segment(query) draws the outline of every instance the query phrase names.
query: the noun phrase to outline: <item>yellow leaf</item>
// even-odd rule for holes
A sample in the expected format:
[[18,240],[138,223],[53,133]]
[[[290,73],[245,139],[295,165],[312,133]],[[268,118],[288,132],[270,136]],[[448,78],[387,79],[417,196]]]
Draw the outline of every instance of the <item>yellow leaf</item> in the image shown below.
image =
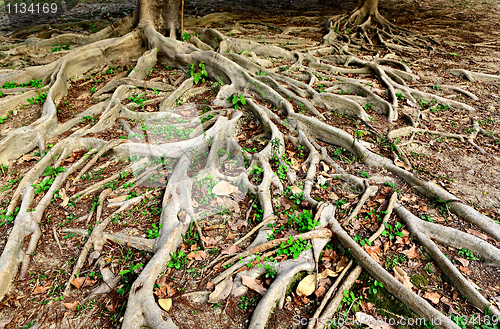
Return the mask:
[[168,298],[164,299],[159,299],[158,302],[161,308],[165,310],[165,311],[169,311],[172,305],[172,300],[171,298]]
[[296,293],[300,296],[308,296],[312,294],[316,289],[316,278],[315,274],[312,274],[307,276],[303,279],[301,281],[298,285],[296,291]]

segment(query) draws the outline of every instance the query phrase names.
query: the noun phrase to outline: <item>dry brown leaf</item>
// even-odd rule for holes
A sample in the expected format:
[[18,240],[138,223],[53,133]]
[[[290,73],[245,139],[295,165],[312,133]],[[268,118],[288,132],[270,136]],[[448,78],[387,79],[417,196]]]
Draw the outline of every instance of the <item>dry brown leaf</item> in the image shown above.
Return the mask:
[[212,291],[215,286],[215,284],[209,281],[208,283],[207,281],[206,289],[210,291]]
[[88,257],[89,265],[91,265],[95,259],[98,259],[100,255],[100,252],[96,250],[94,250]]
[[10,323],[10,322],[13,318],[14,317],[10,317],[8,318],[4,318],[0,320],[0,328],[4,328],[6,325]]
[[403,269],[398,266],[395,266],[394,269],[394,274],[395,278],[399,281],[405,286],[410,289],[414,288],[413,287],[413,285],[410,280],[410,279],[407,274]]
[[63,303],[63,305],[67,308],[72,311],[75,311],[76,310],[78,305],[78,301],[74,301],[73,303]]
[[222,250],[221,254],[224,255],[224,254],[228,255],[232,255],[237,253],[241,249],[235,245],[229,244],[222,246]]
[[216,286],[214,290],[209,296],[209,303],[215,304],[229,296],[233,286],[233,281],[231,276],[230,276],[218,284]]
[[163,310],[168,311],[169,311],[172,305],[172,299],[170,298],[166,298],[164,299],[160,299],[159,298],[158,303]]
[[366,325],[370,328],[375,329],[392,329],[393,327],[382,320],[380,319],[376,319],[372,316],[362,312],[356,312],[355,316],[356,316],[357,321],[361,323],[362,324]]
[[207,255],[205,251],[203,250],[199,250],[197,251],[193,251],[189,253],[186,257],[191,260],[193,259],[198,261],[206,259]]
[[216,245],[217,243],[217,242],[214,238],[202,236],[201,239],[204,242],[208,245]]
[[241,273],[242,282],[244,285],[253,290],[257,292],[263,296],[266,293],[267,289],[262,286],[263,285],[257,283],[255,279],[246,275],[242,274]]
[[244,220],[239,220],[234,223],[230,222],[228,223],[231,229],[231,230],[235,231],[240,229],[244,226],[247,226],[248,224],[248,222]]
[[33,294],[40,294],[48,290],[49,288],[50,290],[50,286],[46,286],[44,287],[40,286],[36,286],[33,292]]
[[296,289],[296,293],[300,296],[308,296],[312,294],[316,289],[316,275],[314,274],[310,274],[303,279],[301,280]]
[[420,259],[420,254],[419,254],[415,245],[414,245],[408,250],[400,252],[404,254],[410,259],[410,260],[416,258]]
[[75,288],[80,289],[86,280],[86,278],[84,277],[80,277],[76,278],[70,282]]
[[300,188],[294,185],[291,188],[292,193],[297,194],[299,194],[303,191]]
[[23,161],[29,161],[36,160],[36,158],[28,154],[26,154],[22,156]]
[[300,165],[296,159],[292,157],[291,160],[293,170],[294,168],[297,172],[299,170],[300,166]]
[[233,191],[233,187],[229,182],[225,181],[220,181],[213,187],[212,192],[217,195],[228,195],[232,193]]
[[326,288],[324,286],[320,286],[315,292],[314,290],[314,293],[317,298],[321,298],[325,295],[326,291]]
[[470,262],[469,261],[469,260],[463,258],[457,257],[454,258],[459,261],[464,267],[468,267]]
[[336,271],[337,273],[343,270],[347,264],[348,262],[348,258],[346,256],[342,256],[342,257],[336,265]]
[[335,277],[338,276],[338,273],[333,271],[329,269],[325,269],[324,271],[318,274],[318,278],[320,279],[324,279],[331,276],[331,277]]
[[465,267],[460,265],[460,270],[464,273],[468,275],[469,275],[473,272],[467,267]]
[[125,201],[127,199],[128,195],[121,195],[121,196],[114,198],[106,200],[109,202],[109,203]]
[[441,297],[442,296],[438,293],[436,292],[427,292],[422,296],[425,298],[429,299],[432,303],[437,304],[438,304]]
[[380,257],[379,259],[380,251],[380,247],[378,246],[370,246],[366,245],[364,246],[367,253],[378,263],[380,262]]
[[475,230],[471,229],[466,229],[466,230],[468,233],[480,238],[486,241],[488,241],[489,237],[486,235]]
[[61,206],[66,207],[68,204],[70,199],[69,198],[66,193],[65,189],[63,188],[62,187],[59,191],[59,195],[60,195],[63,202],[62,201]]

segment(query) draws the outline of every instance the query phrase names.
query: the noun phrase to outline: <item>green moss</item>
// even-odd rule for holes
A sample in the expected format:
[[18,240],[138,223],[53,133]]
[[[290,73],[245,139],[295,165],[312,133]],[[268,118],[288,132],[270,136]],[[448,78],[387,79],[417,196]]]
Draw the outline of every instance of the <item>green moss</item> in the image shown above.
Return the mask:
[[[408,318],[417,318],[418,316],[413,312],[404,304],[391,294],[384,288],[378,288],[376,294],[367,294],[368,298],[367,297],[368,301],[372,303],[376,309],[377,314],[384,316],[388,318],[397,318],[401,317]],[[364,282],[369,282],[367,283],[372,284],[373,280],[368,273],[364,272],[363,273],[360,279]],[[398,325],[397,328],[402,329],[411,328],[406,326]]]
[[419,273],[415,274],[411,277],[411,279],[412,283],[419,289],[421,289],[427,286],[429,282],[426,276],[422,274],[417,274]]

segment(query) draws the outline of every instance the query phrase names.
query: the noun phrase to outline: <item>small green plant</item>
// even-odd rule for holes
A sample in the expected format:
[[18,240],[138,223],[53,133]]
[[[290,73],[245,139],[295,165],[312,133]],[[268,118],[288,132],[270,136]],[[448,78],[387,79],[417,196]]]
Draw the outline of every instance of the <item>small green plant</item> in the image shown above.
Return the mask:
[[255,306],[256,300],[256,298],[254,297],[250,297],[250,298],[246,296],[242,296],[239,301],[238,307],[241,309],[246,310]]
[[92,33],[97,33],[98,31],[97,26],[93,24],[90,24],[89,28],[89,32]]
[[146,231],[148,240],[149,239],[152,239],[160,237],[160,235],[159,231],[162,227],[162,225],[160,223],[157,227],[156,223],[153,223],[152,225],[152,229],[150,229]]
[[384,288],[383,283],[376,280],[371,284],[371,286],[369,288],[369,294],[373,294],[371,295],[377,294],[379,288]]
[[31,105],[41,103],[43,103],[47,97],[47,93],[45,92],[40,92],[39,91],[38,96],[29,98],[27,100],[30,104]]
[[473,253],[472,251],[465,248],[462,248],[459,252],[458,250],[458,255],[462,257],[465,257],[470,260],[479,260]]
[[307,250],[311,248],[311,246],[308,242],[307,240],[303,240],[303,239],[299,237],[298,239],[294,241],[292,236],[290,236],[287,241],[283,241],[280,246],[277,250],[277,257],[284,255],[290,256],[295,259],[297,259],[300,254],[305,250]]
[[97,123],[99,119],[100,118],[96,115],[91,115],[93,116],[87,115],[89,116],[82,116],[84,117],[80,118],[79,123],[82,124],[91,123],[93,125]]
[[237,110],[241,106],[247,105],[246,100],[243,95],[235,93],[232,94],[232,95],[227,98],[227,100],[230,100],[234,109]]
[[187,42],[188,42],[191,37],[191,34],[187,32],[184,32],[181,37],[181,40]]
[[388,181],[384,182],[384,185],[392,188],[396,187],[396,183],[386,182]]
[[208,78],[208,72],[206,71],[206,67],[203,61],[198,64],[198,70],[196,70],[196,65],[193,63],[189,64],[188,78],[193,77],[195,85],[196,83],[197,85],[200,81],[205,84],[205,78]]
[[30,185],[35,189],[34,192],[36,194],[37,194],[45,191],[50,189],[50,187],[54,181],[54,178],[49,178],[51,179],[42,180],[38,185],[37,183]]
[[56,44],[51,46],[51,52],[55,52],[65,50],[70,50],[70,45],[68,44]]
[[405,254],[401,254],[397,255],[395,254],[388,258],[387,258],[385,266],[387,270],[391,271],[394,267],[407,261],[407,258]]
[[277,161],[279,156],[279,152],[282,145],[281,141],[280,139],[276,137],[270,141],[272,149],[272,153],[273,159]]
[[358,173],[361,177],[365,178],[369,178],[369,176],[368,172],[364,171],[358,171]]
[[440,86],[440,85],[436,83],[436,84],[431,87],[435,90],[439,90]]
[[143,108],[147,103],[147,100],[144,94],[140,95],[133,95],[130,97],[127,98],[132,102],[136,103],[139,107],[139,108]]
[[309,232],[317,226],[319,225],[319,222],[313,219],[312,213],[308,210],[304,210],[304,212],[300,214],[298,218],[296,219],[296,223],[298,226],[298,231],[301,233]]
[[318,91],[321,93],[325,92],[324,87],[325,86],[321,84],[319,85],[318,86]]
[[183,251],[177,251],[179,252],[175,252],[171,255],[171,259],[167,265],[169,267],[174,268],[178,270],[186,266],[188,262],[186,255]]
[[121,271],[120,270],[119,275],[122,277],[121,281],[122,285],[118,288],[116,292],[121,295],[124,296],[130,291],[132,284],[136,279],[137,277],[136,270],[137,270],[144,265],[143,263],[139,263],[137,264],[131,264],[129,268]]
[[278,269],[277,271],[272,265],[268,264],[266,264],[264,268],[266,270],[265,277],[266,278],[274,279],[278,273]]
[[386,222],[384,222],[385,230],[380,234],[383,236],[387,236],[391,241],[395,239],[396,239],[397,236],[402,237],[404,236],[403,232],[398,231],[402,228],[403,225],[399,222],[395,222],[397,223],[393,226]]

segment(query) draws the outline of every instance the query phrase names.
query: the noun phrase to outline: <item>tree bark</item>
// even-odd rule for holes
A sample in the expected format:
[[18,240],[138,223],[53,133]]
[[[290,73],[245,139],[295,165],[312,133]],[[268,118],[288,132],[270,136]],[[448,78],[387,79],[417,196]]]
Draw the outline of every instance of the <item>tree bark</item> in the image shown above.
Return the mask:
[[357,25],[361,24],[366,21],[369,17],[375,14],[378,10],[378,6],[379,0],[359,0],[358,3],[357,9],[355,11],[360,15],[358,15],[356,20],[353,25]]
[[160,33],[171,38],[177,39],[178,34],[180,30],[181,0],[138,0],[135,14],[138,21],[138,26],[143,27],[152,23],[156,30]]

